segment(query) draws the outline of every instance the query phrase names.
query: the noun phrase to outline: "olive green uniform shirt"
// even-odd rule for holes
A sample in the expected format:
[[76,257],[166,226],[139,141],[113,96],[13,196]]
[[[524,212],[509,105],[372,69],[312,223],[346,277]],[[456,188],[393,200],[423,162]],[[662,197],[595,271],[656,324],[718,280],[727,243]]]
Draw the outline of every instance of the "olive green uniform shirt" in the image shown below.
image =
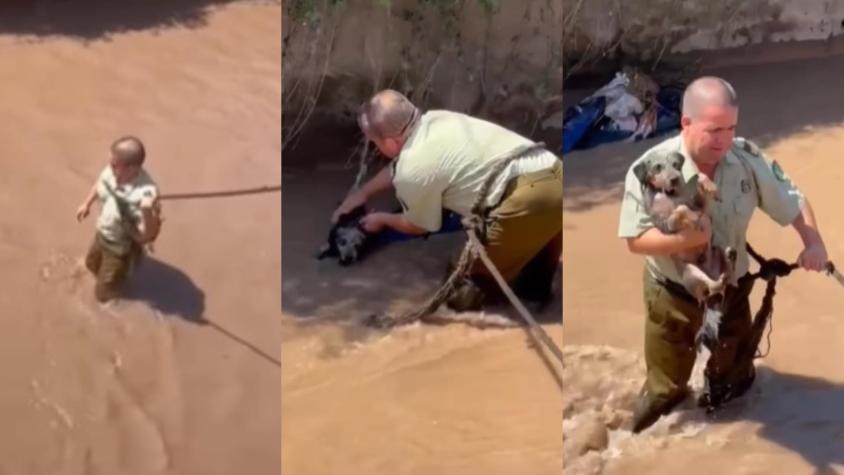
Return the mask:
[[156,198],[159,193],[157,184],[144,169],[139,170],[138,176],[128,183],[119,186],[110,166],[106,166],[100,173],[97,183],[97,195],[102,205],[101,211],[96,224],[97,231],[106,239],[116,252],[121,253],[127,252],[131,246],[132,240],[126,229],[115,198],[107,191],[106,184],[110,187],[120,199],[126,203],[131,216],[136,222],[140,222],[142,215],[140,205],[143,198]]
[[[431,110],[422,115],[417,126],[408,138],[399,156],[393,163],[392,180],[397,196],[404,209],[404,216],[411,223],[432,232],[440,230],[443,207],[464,216],[468,216],[480,190],[496,163],[510,154],[517,148],[532,145],[532,141],[495,123],[457,112],[442,110]],[[511,162],[497,178],[489,191],[486,205],[493,206],[499,202],[510,179],[538,171],[551,169],[559,160],[551,151],[537,150]]]
[[[719,190],[719,200],[713,201],[709,212],[713,232],[712,243],[721,247],[731,246],[737,250],[736,272],[734,282],[749,271],[749,257],[745,247],[747,230],[752,216],[757,207],[782,226],[790,225],[800,215],[804,200],[802,193],[776,162],[769,159],[751,142],[743,138],[735,138],[731,148],[722,162],[716,167],[713,179]],[[685,148],[680,134],[658,144],[647,151],[634,162],[627,171],[619,221],[618,237],[623,238],[636,238],[654,225],[643,206],[643,194],[640,182],[633,172],[633,168],[648,155],[679,151],[686,159],[681,170],[686,180],[700,172]],[[669,256],[646,256],[646,264],[654,277],[681,282],[681,277]]]

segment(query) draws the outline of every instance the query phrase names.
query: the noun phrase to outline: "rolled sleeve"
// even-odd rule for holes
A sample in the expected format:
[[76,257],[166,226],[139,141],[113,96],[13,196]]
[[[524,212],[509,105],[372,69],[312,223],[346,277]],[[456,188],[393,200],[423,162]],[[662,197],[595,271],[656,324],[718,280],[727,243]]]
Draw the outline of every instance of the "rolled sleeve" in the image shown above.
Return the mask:
[[619,220],[618,233],[618,238],[634,238],[639,236],[653,226],[653,222],[649,215],[644,211],[643,198],[641,184],[633,172],[634,163],[628,170],[626,176]]

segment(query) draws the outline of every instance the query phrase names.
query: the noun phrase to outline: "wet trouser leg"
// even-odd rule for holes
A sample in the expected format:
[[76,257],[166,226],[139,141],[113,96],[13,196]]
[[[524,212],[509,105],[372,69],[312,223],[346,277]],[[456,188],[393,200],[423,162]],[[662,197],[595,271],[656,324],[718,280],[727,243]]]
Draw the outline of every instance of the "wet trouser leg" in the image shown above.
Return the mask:
[[[634,411],[634,431],[641,430],[650,425],[684,399],[688,390],[687,386],[696,358],[694,337],[702,322],[703,311],[689,294],[672,286],[656,281],[646,269],[644,277],[644,300],[646,312],[645,335],[645,357],[647,373],[641,396]],[[712,355],[707,365],[706,374],[709,385],[719,387],[726,385],[734,386],[742,384],[753,374],[752,361],[736,361],[737,355],[750,337],[751,318],[749,303],[749,295],[753,285],[753,280],[745,276],[739,282],[737,287],[728,287],[724,303],[724,315],[721,323],[717,348],[710,348]]]
[[[505,281],[513,287],[520,280],[520,291],[529,295],[535,294],[538,298],[549,291],[560,257],[562,244],[562,164],[558,162],[550,169],[527,174],[511,180],[501,202],[490,214],[490,221],[485,234],[485,249],[490,259]],[[465,286],[476,286],[483,297],[472,301],[472,306],[461,303],[458,298],[450,299],[449,306],[456,310],[475,309],[480,302],[489,303],[504,299],[497,283],[482,261],[478,259],[472,265]]]

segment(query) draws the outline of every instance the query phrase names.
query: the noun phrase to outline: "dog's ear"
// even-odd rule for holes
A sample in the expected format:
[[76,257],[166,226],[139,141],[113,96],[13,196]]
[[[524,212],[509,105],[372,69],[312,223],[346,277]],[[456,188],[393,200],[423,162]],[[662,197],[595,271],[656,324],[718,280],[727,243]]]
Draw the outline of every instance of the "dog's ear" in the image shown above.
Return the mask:
[[633,169],[633,174],[636,176],[640,183],[644,185],[648,183],[648,170],[649,166],[644,160],[636,165]]
[[700,178],[698,174],[694,174],[687,180],[683,186],[687,193],[693,195],[697,193],[701,184],[700,182]]
[[676,170],[681,171],[683,165],[685,161],[685,157],[681,153],[674,151],[676,152],[672,152],[670,156],[671,162],[676,169]]

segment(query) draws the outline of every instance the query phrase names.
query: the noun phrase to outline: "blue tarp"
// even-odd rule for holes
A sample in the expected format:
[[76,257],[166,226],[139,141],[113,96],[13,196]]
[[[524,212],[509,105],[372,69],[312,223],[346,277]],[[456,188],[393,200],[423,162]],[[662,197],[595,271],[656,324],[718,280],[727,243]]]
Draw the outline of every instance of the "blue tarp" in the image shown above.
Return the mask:
[[[562,151],[564,154],[573,150],[583,150],[595,147],[601,144],[625,140],[631,137],[634,133],[624,130],[620,130],[615,127],[612,119],[604,115],[606,100],[605,96],[598,96],[588,98],[575,105],[568,108],[564,115]],[[653,131],[646,137],[641,137],[636,140],[655,137],[679,128],[680,122],[680,112],[683,91],[675,88],[662,88],[657,95],[657,122]]]

